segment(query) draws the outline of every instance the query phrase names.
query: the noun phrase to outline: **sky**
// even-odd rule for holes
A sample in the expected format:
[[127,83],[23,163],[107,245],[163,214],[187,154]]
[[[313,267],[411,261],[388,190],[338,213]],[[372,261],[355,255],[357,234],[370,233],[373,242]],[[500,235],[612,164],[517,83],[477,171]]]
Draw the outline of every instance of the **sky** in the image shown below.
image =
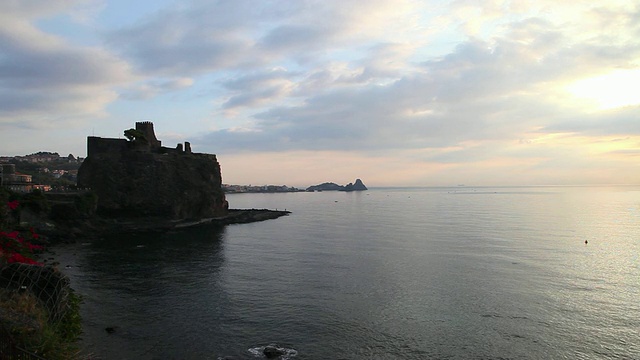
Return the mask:
[[328,181],[344,184],[360,178],[369,186],[541,185],[640,184],[640,5],[637,1],[411,0],[216,0],[3,0],[0,4],[0,155],[23,155],[40,151],[86,156],[86,136],[119,138],[138,121],[153,121],[158,139],[168,148],[189,140],[194,151],[217,154],[225,183],[237,184],[307,186]]

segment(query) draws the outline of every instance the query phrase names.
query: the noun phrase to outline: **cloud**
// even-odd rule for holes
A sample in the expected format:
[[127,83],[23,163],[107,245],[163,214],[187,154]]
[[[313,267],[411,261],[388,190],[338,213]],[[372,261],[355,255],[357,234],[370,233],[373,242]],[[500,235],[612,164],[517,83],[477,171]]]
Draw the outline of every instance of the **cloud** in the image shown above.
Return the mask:
[[195,83],[192,78],[181,77],[179,78],[171,78],[167,79],[159,78],[153,79],[140,83],[136,83],[130,86],[126,87],[120,91],[120,97],[127,100],[145,100],[150,99],[160,94],[162,94],[176,91],[191,87]]
[[[461,46],[456,54],[426,69],[403,74],[401,78],[382,85],[365,82],[349,87],[327,87],[323,92],[307,97],[302,105],[272,107],[254,116],[258,121],[257,132],[234,134],[234,139],[227,142],[215,135],[213,143],[231,146],[238,141],[235,136],[258,137],[248,143],[257,151],[279,145],[283,148],[361,150],[381,148],[393,148],[446,146],[452,142],[481,137],[508,136],[510,128],[525,124],[496,124],[502,120],[493,118],[497,112],[507,112],[499,106],[506,100],[499,96],[509,95],[514,104],[519,100],[509,93],[515,82],[497,83],[491,72],[501,67],[496,62],[497,55],[479,44],[471,42],[465,46]],[[228,133],[219,133],[220,137],[227,137]],[[502,125],[497,131],[492,125]],[[338,83],[340,78],[334,77]]]
[[[112,87],[126,82],[132,79],[128,65],[101,48],[72,46],[60,38],[45,33],[36,28],[33,23],[39,18],[27,12],[32,11],[38,16],[51,15],[77,2],[61,2],[55,6],[47,3],[35,10],[33,2],[11,2],[2,5],[2,9],[7,11],[0,15],[0,46],[3,50],[3,55],[0,59],[0,124],[20,123],[24,126],[31,127],[47,126],[52,124],[52,120],[58,124],[66,119],[98,115],[103,112],[104,106],[118,97]],[[17,18],[13,15],[24,15]]]
[[[428,58],[423,62],[407,60],[418,57],[421,49],[404,44],[380,43],[367,47],[357,60],[341,62],[318,62],[286,80],[291,92],[278,92],[278,99],[296,99],[293,105],[273,105],[249,115],[254,121],[254,131],[231,134],[225,131],[214,132],[200,138],[203,143],[210,143],[223,150],[321,150],[368,151],[401,149],[446,148],[476,141],[515,141],[532,132],[574,131],[593,136],[608,133],[638,132],[633,120],[638,111],[630,108],[591,116],[561,86],[604,69],[614,69],[620,66],[633,66],[639,55],[638,41],[611,42],[597,36],[599,32],[589,26],[609,22],[613,19],[627,19],[625,30],[635,32],[638,26],[628,20],[638,15],[623,7],[604,12],[597,7],[563,8],[558,11],[587,13],[594,17],[584,21],[574,13],[575,22],[558,21],[554,16],[542,16],[543,11],[550,11],[546,3],[532,14],[520,9],[512,19],[505,15],[503,6],[496,6],[493,13],[482,17],[483,22],[500,19],[500,30],[491,38],[472,37],[460,43],[450,52],[438,58]],[[268,97],[255,96],[249,92],[236,98],[234,105],[262,105],[251,100]],[[447,162],[462,158],[449,151],[432,158]],[[459,150],[461,154],[479,150],[472,148]],[[294,47],[297,40],[282,36]]]
[[[594,106],[602,92],[582,91],[593,98],[579,96],[572,86],[584,89],[590,78],[610,78],[612,73],[640,69],[640,6],[627,1],[508,1],[504,0],[436,2],[406,0],[338,1],[310,0],[257,2],[250,0],[195,0],[172,3],[155,12],[135,14],[136,24],[114,29],[94,12],[103,5],[112,10],[109,3],[85,1],[10,1],[3,3],[0,13],[0,120],[5,126],[29,128],[66,121],[135,113],[155,114],[158,129],[188,139],[201,151],[244,154],[257,152],[358,154],[373,158],[411,157],[406,166],[427,166],[463,176],[465,166],[480,175],[482,168],[502,170],[510,167],[538,171],[569,163],[586,164],[594,153],[599,160],[615,154],[634,154],[638,146],[630,142],[602,145],[601,139],[638,135],[638,107],[631,91],[624,108],[610,101],[608,108]],[[97,39],[103,36],[104,44],[87,47],[74,45],[73,39],[50,35],[38,27],[38,21],[64,15],[72,14],[78,19],[94,16],[92,25],[83,26]],[[193,120],[176,122],[176,116]],[[148,101],[170,93],[170,97]]]
[[294,49],[298,51],[302,49],[309,49],[317,46],[318,42],[322,42],[328,35],[326,29],[315,28],[310,26],[296,25],[283,25],[270,30],[259,42],[259,46],[263,47],[265,51],[282,51]]
[[6,0],[2,2],[2,17],[7,19],[26,18],[36,18],[56,14],[65,11],[76,11],[80,8],[90,5],[96,1],[90,0],[60,0],[56,1],[40,0],[32,0],[28,1],[18,0]]
[[220,1],[212,5],[192,3],[192,6],[171,8],[160,12],[140,23],[130,27],[111,32],[108,36],[108,45],[131,61],[139,72],[146,74],[183,77],[233,67],[240,67],[244,64],[254,62],[250,53],[254,40],[249,36],[251,16],[258,16],[256,10],[263,6],[253,6],[246,1]]
[[218,2],[195,1],[161,11],[139,24],[113,32],[108,36],[110,47],[130,60],[141,73],[168,76],[190,76],[218,70],[239,70],[254,69],[270,65],[278,61],[314,62],[319,57],[324,57],[334,49],[371,40],[377,36],[392,33],[409,23],[406,18],[400,19],[414,9],[410,1],[371,1],[365,6],[356,0],[342,1],[339,7],[334,3],[322,1],[304,1],[272,3],[258,3],[248,0],[223,0]]
[[578,133],[590,136],[632,135],[640,136],[640,105],[635,106],[629,106],[608,111],[586,114],[582,114],[569,118],[560,120],[541,129],[540,132],[553,133],[561,132],[568,133]]
[[230,95],[223,103],[222,108],[226,110],[230,110],[242,107],[253,107],[269,103],[273,103],[288,95],[294,87],[295,73],[289,73],[284,69],[278,68],[262,71],[256,71],[227,80],[222,83],[225,88],[231,91]]

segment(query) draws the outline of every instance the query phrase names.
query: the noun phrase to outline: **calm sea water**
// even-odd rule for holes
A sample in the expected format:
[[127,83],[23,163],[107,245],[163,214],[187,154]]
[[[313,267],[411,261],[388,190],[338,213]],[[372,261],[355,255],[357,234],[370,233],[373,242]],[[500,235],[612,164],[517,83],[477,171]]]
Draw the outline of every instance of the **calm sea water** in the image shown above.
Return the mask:
[[[83,348],[104,359],[260,359],[261,347],[274,342],[288,350],[288,359],[640,359],[640,187],[561,187],[483,188],[460,187],[448,188],[375,189],[353,193],[234,194],[227,197],[233,208],[278,208],[292,211],[291,216],[259,223],[148,235],[123,235],[56,249],[62,266],[85,301],[82,310],[84,325]],[[107,334],[105,327],[117,327],[115,333]]]

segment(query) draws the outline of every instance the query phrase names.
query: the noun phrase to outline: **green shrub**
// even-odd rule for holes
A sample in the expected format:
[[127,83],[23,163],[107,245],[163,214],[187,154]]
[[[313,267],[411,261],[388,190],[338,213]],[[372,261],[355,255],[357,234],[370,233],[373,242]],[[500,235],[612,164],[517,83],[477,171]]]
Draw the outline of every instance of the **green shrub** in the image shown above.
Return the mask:
[[66,312],[60,320],[52,321],[46,309],[38,299],[28,291],[19,292],[0,289],[0,307],[5,315],[11,318],[11,328],[7,329],[18,346],[28,351],[39,355],[49,360],[77,359],[81,357],[77,342],[82,330],[80,312],[81,297],[72,291],[69,294]]

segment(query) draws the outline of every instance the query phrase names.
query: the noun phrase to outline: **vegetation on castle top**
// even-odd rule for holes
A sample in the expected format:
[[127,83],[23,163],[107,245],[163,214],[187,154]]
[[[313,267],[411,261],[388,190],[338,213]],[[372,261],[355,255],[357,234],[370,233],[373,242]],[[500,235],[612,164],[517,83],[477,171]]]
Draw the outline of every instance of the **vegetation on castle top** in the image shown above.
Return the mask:
[[129,129],[124,131],[124,135],[129,141],[134,142],[138,141],[139,142],[144,143],[148,143],[148,141],[146,137],[142,131],[132,128]]

